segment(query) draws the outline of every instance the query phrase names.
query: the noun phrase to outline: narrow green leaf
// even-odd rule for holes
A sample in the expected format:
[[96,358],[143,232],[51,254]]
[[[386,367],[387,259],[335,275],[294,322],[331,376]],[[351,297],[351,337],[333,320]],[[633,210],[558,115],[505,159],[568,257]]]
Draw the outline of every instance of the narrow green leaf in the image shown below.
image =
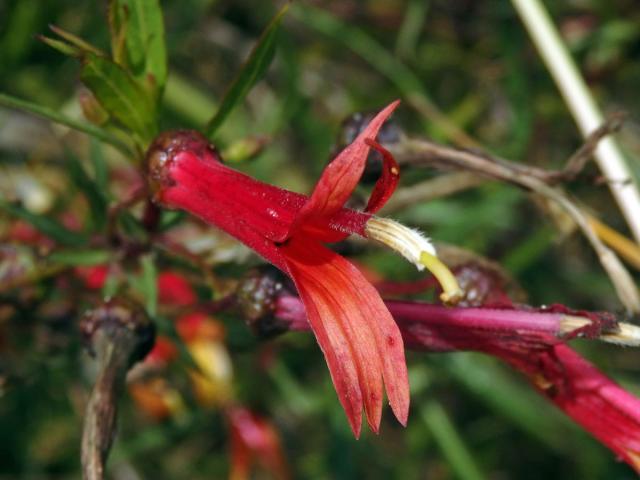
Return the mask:
[[97,55],[104,55],[104,53],[96,47],[81,38],[54,25],[49,25],[50,30],[51,30],[70,44],[75,47],[81,51],[86,52],[91,52]]
[[398,32],[396,42],[395,51],[398,56],[402,58],[408,58],[414,56],[417,44],[424,27],[429,6],[429,2],[422,0],[410,0],[408,1],[403,21]]
[[82,50],[76,46],[63,41],[47,37],[43,35],[37,35],[36,38],[50,47],[67,56],[74,57],[80,57],[82,54]]
[[144,297],[147,312],[151,317],[155,317],[157,313],[158,296],[157,281],[157,270],[155,264],[155,257],[151,254],[141,257],[142,275],[140,286]]
[[146,238],[148,236],[148,232],[137,218],[130,212],[125,210],[126,211],[120,211],[117,218],[119,225],[128,236],[140,239]]
[[164,210],[161,215],[161,218],[159,226],[159,231],[165,232],[169,230],[181,222],[186,216],[183,211],[173,210]]
[[81,80],[89,88],[106,111],[114,118],[137,135],[142,144],[144,148],[157,132],[156,128],[155,109],[150,99],[131,75],[122,68],[108,59],[91,54],[85,54],[83,61],[83,67],[81,73]]
[[51,262],[68,266],[90,266],[108,263],[111,256],[111,252],[107,250],[73,249],[57,250],[51,254],[46,258]]
[[[489,358],[477,353],[466,353],[458,352],[440,363],[439,367],[481,401],[487,405],[502,417],[507,419],[530,436],[538,440],[547,447],[558,452],[566,452],[566,445],[563,441],[563,437],[566,433],[563,416],[547,405],[544,400],[531,389],[518,383],[505,372],[503,366],[498,364],[497,360]],[[544,414],[539,413],[544,409]]]
[[5,94],[0,93],[0,105],[10,108],[22,110],[82,132],[113,146],[127,156],[133,155],[131,148],[124,142],[109,132],[97,126],[70,118],[61,114],[56,110],[43,106]]
[[109,5],[110,21],[114,37],[112,44],[124,41],[124,48],[126,52],[126,65],[139,80],[145,85],[149,85],[149,79],[152,78],[150,88],[153,98],[162,90],[167,78],[167,61],[162,10],[157,0],[112,0]]
[[102,289],[101,293],[104,298],[108,298],[113,297],[117,294],[121,283],[119,277],[116,275],[108,275]]
[[128,20],[128,15],[123,15],[123,11],[119,9],[119,2],[115,0],[109,0],[108,3],[107,15],[111,39],[111,51],[114,62],[122,66],[126,66],[126,24]]
[[272,20],[263,33],[252,51],[248,59],[229,86],[217,111],[205,128],[205,135],[211,139],[228,115],[245,97],[256,82],[262,78],[269,66],[274,56],[278,28],[290,5],[285,4]]
[[93,171],[95,182],[102,193],[103,191],[107,197],[108,195],[107,191],[108,187],[108,168],[102,147],[98,142],[92,141],[90,148],[90,157],[93,167]]
[[107,200],[94,180],[91,179],[87,174],[79,159],[70,150],[66,149],[67,162],[69,167],[69,174],[71,179],[86,198],[90,209],[90,229],[94,231],[99,231],[106,225],[107,217]]
[[444,409],[437,401],[431,401],[422,407],[420,411],[422,419],[433,435],[441,450],[448,461],[451,468],[456,474],[457,477],[463,480],[481,480],[485,478],[481,472],[475,460]]
[[12,204],[8,202],[0,200],[0,210],[4,210],[9,214],[22,219],[53,240],[62,245],[72,247],[77,247],[85,244],[87,239],[83,236],[66,228],[56,221],[46,216],[33,213],[20,206]]

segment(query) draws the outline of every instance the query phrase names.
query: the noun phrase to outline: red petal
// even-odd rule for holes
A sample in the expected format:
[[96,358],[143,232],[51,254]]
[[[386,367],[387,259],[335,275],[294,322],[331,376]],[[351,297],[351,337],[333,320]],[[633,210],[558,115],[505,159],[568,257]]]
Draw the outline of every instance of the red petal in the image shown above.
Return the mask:
[[383,169],[382,174],[376,183],[367,205],[365,211],[369,213],[374,213],[381,209],[391,196],[396,189],[399,179],[399,167],[392,154],[378,143],[371,139],[365,139],[365,143],[379,152],[383,158]]
[[380,421],[382,402],[382,378],[385,385],[390,404],[398,420],[405,426],[407,420],[409,404],[409,390],[403,343],[399,330],[377,292],[351,263],[315,241],[304,237],[296,236],[288,241],[281,249],[292,277],[304,303],[309,321],[324,354],[337,392],[355,435],[359,437],[362,405],[363,401],[369,426],[377,432]]
[[364,140],[369,139],[374,139],[382,125],[398,105],[400,101],[395,101],[380,111],[354,141],[341,152],[325,169],[307,203],[303,206],[290,230],[289,237],[311,219],[327,219],[335,214],[341,209],[352,193],[361,177],[365,166],[370,147]]

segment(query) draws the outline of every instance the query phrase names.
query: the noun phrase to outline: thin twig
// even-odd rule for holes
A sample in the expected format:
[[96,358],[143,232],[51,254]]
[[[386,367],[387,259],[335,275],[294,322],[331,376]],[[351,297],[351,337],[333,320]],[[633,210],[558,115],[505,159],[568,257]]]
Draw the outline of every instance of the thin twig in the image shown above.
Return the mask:
[[625,307],[632,312],[640,312],[640,296],[631,276],[614,252],[605,246],[593,230],[585,213],[559,189],[548,185],[543,181],[527,173],[523,173],[521,166],[504,160],[446,147],[422,140],[408,139],[389,148],[401,163],[419,165],[454,167],[464,171],[473,172],[486,178],[493,178],[514,184],[557,202],[574,220],[594,249],[603,267],[609,276],[618,296]]
[[[512,2],[555,81],[581,132],[586,137],[603,123],[602,115],[546,10],[539,0],[512,0]],[[640,195],[635,181],[616,142],[610,137],[599,143],[595,152],[596,160],[607,181],[612,192],[636,240],[640,243]]]
[[131,366],[147,354],[154,342],[154,327],[140,308],[121,302],[110,302],[86,314],[81,324],[81,330],[87,341],[90,352],[95,356],[98,364],[99,372],[86,408],[81,449],[83,480],[103,480],[106,462],[115,436],[118,400],[124,387],[126,374]]
[[418,203],[448,196],[467,189],[477,186],[487,181],[486,179],[470,172],[463,171],[447,174],[415,184],[409,187],[398,189],[381,211],[383,215],[402,210],[410,206]]

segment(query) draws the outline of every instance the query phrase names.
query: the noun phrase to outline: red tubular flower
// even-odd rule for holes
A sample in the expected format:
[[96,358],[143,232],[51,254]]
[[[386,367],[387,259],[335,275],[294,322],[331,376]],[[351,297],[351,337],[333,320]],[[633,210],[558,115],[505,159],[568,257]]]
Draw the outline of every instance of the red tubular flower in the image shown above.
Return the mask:
[[[216,152],[203,136],[195,132],[168,132],[157,138],[147,154],[150,183],[157,202],[168,207],[186,210],[237,238],[292,278],[303,302],[309,322],[324,355],[339,398],[355,435],[359,437],[363,405],[368,423],[373,431],[378,432],[381,415],[384,383],[391,408],[401,424],[406,425],[409,405],[409,390],[403,343],[399,330],[376,290],[350,262],[325,247],[322,243],[338,241],[353,233],[378,240],[394,248],[419,266],[436,267],[436,275],[443,278],[449,273],[438,264],[432,245],[417,233],[394,222],[372,216],[386,201],[394,190],[399,174],[397,165],[389,153],[373,141],[382,125],[398,104],[394,102],[379,113],[354,141],[327,166],[310,197],[281,189],[255,180],[222,164]],[[384,173],[375,186],[365,212],[354,211],[343,207],[360,179],[371,146],[380,151],[384,159]]]
[[[640,399],[632,395],[601,372],[564,343],[571,338],[597,338],[615,343],[638,345],[639,328],[635,326],[617,322],[612,314],[577,311],[558,305],[538,310],[530,308],[520,309],[513,307],[489,308],[485,307],[451,308],[418,302],[390,300],[385,303],[398,324],[408,348],[423,351],[478,351],[500,358],[525,375],[539,392],[631,466],[635,471],[640,473]],[[275,316],[286,324],[290,330],[309,330],[300,299],[290,295],[281,295],[276,299]]]

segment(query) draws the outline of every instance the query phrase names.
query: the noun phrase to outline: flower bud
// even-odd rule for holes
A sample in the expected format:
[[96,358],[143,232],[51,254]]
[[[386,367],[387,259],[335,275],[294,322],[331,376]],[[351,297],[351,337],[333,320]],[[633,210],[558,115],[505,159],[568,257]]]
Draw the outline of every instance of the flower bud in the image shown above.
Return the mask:
[[147,151],[145,160],[148,174],[148,181],[153,192],[157,194],[162,186],[170,186],[175,182],[171,179],[169,171],[173,163],[180,154],[188,154],[197,157],[202,161],[220,163],[220,157],[217,151],[202,134],[193,130],[174,130],[164,132],[157,137]]
[[277,335],[288,330],[288,325],[284,322],[275,318],[274,313],[278,296],[288,292],[294,292],[290,280],[276,268],[269,266],[265,266],[250,271],[240,283],[237,289],[237,301],[246,323],[258,337],[269,337]]

